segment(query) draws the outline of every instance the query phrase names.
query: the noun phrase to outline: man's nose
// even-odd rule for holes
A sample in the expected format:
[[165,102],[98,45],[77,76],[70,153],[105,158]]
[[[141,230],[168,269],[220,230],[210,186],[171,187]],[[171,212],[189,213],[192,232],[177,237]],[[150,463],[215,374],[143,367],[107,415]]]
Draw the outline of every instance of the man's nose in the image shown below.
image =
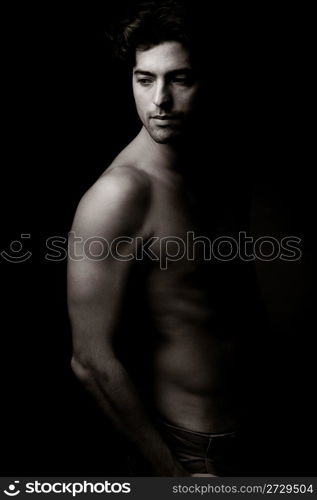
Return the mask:
[[169,88],[167,84],[163,82],[157,82],[154,93],[153,98],[153,103],[158,107],[163,107],[171,103],[172,99],[172,97]]

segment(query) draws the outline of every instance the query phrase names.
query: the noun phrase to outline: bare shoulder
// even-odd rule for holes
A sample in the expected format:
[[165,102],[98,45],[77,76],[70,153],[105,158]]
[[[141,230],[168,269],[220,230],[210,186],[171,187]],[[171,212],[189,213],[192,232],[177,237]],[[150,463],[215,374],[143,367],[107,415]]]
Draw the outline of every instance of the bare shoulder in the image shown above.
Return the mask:
[[132,166],[126,165],[116,165],[110,167],[93,185],[85,194],[82,198],[78,206],[74,220],[72,229],[82,234],[92,234],[102,236],[105,234],[115,236],[124,231],[124,234],[135,234],[143,225],[148,214],[151,200],[151,182],[149,176],[144,172]]

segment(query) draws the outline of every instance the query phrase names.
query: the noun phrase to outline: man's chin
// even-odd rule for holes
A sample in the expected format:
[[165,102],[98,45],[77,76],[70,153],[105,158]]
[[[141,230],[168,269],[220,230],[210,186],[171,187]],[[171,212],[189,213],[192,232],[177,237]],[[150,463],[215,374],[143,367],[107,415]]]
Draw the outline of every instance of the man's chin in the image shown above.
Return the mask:
[[149,129],[148,131],[151,137],[156,143],[163,144],[168,144],[173,143],[179,141],[179,140],[181,136],[182,135],[180,130],[177,130],[166,127],[159,129]]

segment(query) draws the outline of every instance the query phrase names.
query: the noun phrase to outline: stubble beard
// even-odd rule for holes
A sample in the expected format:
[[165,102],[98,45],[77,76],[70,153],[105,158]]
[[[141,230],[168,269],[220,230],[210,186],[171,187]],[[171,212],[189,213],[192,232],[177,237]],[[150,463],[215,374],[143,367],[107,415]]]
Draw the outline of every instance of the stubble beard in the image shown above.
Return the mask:
[[173,144],[174,142],[178,142],[181,138],[183,134],[183,127],[179,127],[167,126],[166,127],[152,126],[150,122],[148,122],[145,127],[150,136],[156,143],[161,144]]

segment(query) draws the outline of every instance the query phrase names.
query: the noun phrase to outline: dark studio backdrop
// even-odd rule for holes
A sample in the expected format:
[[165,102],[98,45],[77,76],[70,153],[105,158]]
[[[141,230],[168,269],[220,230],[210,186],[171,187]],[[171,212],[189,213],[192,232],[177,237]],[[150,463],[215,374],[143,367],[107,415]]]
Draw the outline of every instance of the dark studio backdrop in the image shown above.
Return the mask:
[[[109,423],[76,381],[70,369],[71,341],[66,302],[66,239],[79,199],[117,154],[135,135],[139,129],[127,75],[111,58],[104,32],[109,20],[115,19],[130,2],[119,1],[101,6],[66,7],[24,7],[7,13],[4,32],[2,195],[1,199],[2,229],[0,266],[2,279],[2,363],[3,475],[119,476],[128,474],[122,455],[123,444]],[[254,400],[261,399],[261,418],[257,423],[257,430],[272,446],[262,475],[313,476],[313,467],[309,457],[316,441],[314,400],[315,388],[315,331],[313,262],[314,254],[314,185],[311,172],[314,163],[309,152],[313,130],[310,124],[311,88],[310,13],[260,7],[207,13],[204,6],[195,2],[199,15],[210,20],[210,33],[206,71],[208,78],[208,118],[210,154],[204,170],[204,197],[220,191],[222,203],[236,214],[248,202],[251,233],[279,237],[294,235],[301,238],[302,257],[297,263],[266,262],[256,267],[257,287],[266,320],[267,348],[260,361],[265,367],[259,398],[259,387],[254,386]],[[56,250],[49,252],[55,260],[46,259],[46,239],[59,236],[60,261]],[[9,262],[5,255],[14,261],[28,251],[33,255],[22,262]],[[10,242],[20,240],[23,244],[22,250],[16,245],[10,250]],[[261,329],[263,325],[254,325],[254,335]],[[234,229],[241,230],[237,216]]]

